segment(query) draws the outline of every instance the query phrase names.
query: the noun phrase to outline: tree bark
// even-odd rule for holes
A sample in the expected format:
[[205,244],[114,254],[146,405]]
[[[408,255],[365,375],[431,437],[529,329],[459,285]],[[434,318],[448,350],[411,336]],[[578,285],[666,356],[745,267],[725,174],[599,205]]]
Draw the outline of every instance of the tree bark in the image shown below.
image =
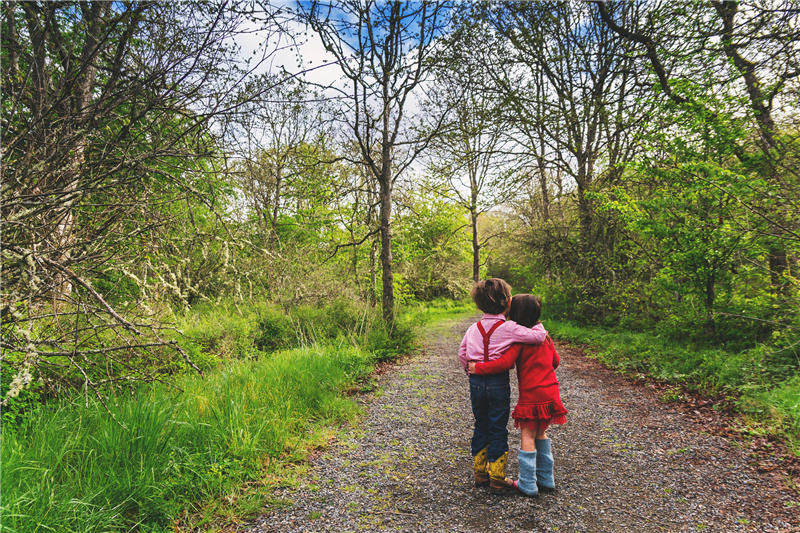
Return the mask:
[[471,217],[472,239],[473,261],[473,281],[477,283],[480,279],[480,268],[481,264],[480,257],[480,245],[478,233],[478,215],[475,209],[470,212]]
[[[394,320],[394,297],[393,282],[392,259],[392,234],[391,227],[392,193],[391,181],[381,180],[380,189],[380,220],[381,250],[380,257],[382,273],[382,313],[384,318],[389,324],[393,324]],[[388,166],[385,170],[388,174]]]

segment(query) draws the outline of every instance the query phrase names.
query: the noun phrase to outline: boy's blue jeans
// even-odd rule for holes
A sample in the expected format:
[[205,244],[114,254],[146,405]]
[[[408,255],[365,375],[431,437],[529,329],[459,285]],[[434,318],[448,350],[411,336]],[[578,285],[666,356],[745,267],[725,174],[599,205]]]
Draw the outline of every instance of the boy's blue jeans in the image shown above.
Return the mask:
[[510,396],[509,371],[501,373],[488,375],[470,375],[470,395],[473,413],[475,420],[473,435],[471,443],[471,452],[474,457],[479,451],[488,446],[488,461],[492,463],[508,451],[508,434],[507,425],[510,413]]

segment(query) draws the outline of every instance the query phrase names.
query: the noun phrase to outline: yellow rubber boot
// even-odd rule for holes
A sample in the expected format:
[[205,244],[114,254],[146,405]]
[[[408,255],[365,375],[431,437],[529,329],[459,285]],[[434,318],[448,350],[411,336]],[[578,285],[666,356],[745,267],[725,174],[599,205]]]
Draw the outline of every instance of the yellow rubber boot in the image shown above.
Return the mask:
[[490,481],[488,469],[488,447],[485,447],[474,456],[474,478],[476,487],[482,487],[490,484]]
[[506,467],[508,455],[506,451],[504,454],[494,461],[488,464],[488,468],[490,480],[490,492],[497,494],[504,494],[513,491],[514,489],[512,480],[506,478]]

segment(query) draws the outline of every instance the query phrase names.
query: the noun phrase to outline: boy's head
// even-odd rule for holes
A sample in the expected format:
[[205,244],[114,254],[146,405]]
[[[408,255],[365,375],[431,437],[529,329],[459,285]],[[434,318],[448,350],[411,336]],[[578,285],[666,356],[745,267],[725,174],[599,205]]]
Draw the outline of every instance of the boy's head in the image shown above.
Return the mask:
[[486,314],[501,314],[505,312],[511,299],[511,288],[504,280],[497,278],[490,279],[476,282],[473,287],[471,292],[471,296],[477,307]]
[[541,301],[535,296],[531,294],[520,294],[514,296],[511,301],[511,306],[509,311],[508,318],[521,325],[529,328],[535,326],[538,322],[541,315]]

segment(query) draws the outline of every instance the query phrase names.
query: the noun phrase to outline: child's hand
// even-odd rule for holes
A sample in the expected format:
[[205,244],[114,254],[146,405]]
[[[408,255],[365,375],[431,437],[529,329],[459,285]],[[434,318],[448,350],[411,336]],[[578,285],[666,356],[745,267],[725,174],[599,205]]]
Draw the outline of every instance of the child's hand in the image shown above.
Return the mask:
[[469,372],[470,374],[474,374],[476,369],[476,363],[474,362],[470,362],[469,365]]

